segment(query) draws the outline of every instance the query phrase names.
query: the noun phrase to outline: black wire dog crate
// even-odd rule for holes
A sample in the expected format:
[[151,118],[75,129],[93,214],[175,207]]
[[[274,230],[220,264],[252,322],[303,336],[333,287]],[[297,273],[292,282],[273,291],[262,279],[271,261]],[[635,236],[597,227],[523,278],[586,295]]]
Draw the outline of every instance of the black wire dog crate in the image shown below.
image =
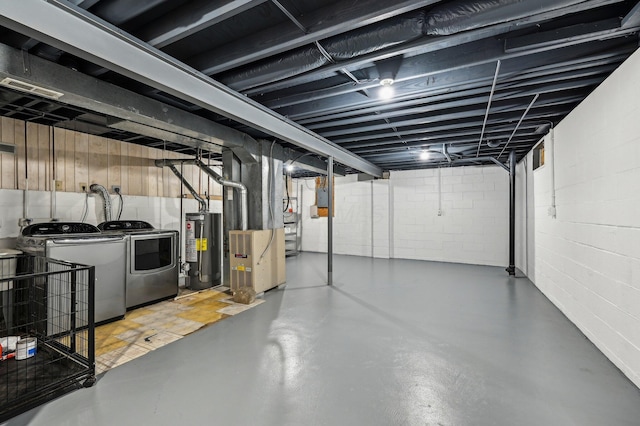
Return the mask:
[[0,422],[77,388],[91,386],[95,381],[94,267],[27,255],[0,258],[0,288],[2,296],[0,327],[0,342],[3,354],[0,363]]

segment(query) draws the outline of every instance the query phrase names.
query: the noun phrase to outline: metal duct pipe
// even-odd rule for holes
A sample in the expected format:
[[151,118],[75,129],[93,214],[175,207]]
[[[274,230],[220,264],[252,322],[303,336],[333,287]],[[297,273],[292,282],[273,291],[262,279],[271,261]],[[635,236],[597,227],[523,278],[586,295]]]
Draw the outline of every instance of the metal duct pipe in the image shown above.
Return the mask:
[[112,207],[111,204],[111,199],[105,187],[101,185],[93,183],[95,184],[91,184],[89,188],[92,192],[97,193],[102,197],[104,202],[103,206],[105,221],[112,221],[111,214]]
[[515,276],[515,223],[516,183],[516,151],[512,150],[509,155],[510,192],[510,202],[509,225],[509,265],[506,269],[510,276]]
[[[200,212],[207,212],[207,205],[205,201],[199,196],[195,190],[177,169],[174,165],[170,164],[165,165],[170,168],[170,169],[178,178],[182,183],[189,191],[193,196],[200,204],[201,208],[200,207]],[[156,160],[156,165],[157,165],[160,160]]]
[[240,194],[241,204],[241,226],[242,230],[248,230],[248,191],[246,186],[240,182],[232,181],[225,179],[208,166],[198,159],[195,159],[194,162],[197,166],[218,183],[223,186],[234,188],[238,190]]
[[248,194],[247,187],[243,184],[239,182],[231,181],[220,178],[217,182],[223,186],[235,188],[239,190],[241,199],[241,226],[242,230],[248,230]]
[[[197,166],[218,183],[223,186],[235,188],[239,191],[241,203],[241,226],[242,230],[248,230],[248,194],[247,187],[240,182],[232,181],[225,179],[208,166],[198,159],[173,160],[167,159],[155,160],[156,166],[161,167],[166,166],[171,168],[177,174],[174,164],[192,164]],[[178,176],[189,190],[190,187],[181,176]],[[190,191],[195,195],[191,187]]]

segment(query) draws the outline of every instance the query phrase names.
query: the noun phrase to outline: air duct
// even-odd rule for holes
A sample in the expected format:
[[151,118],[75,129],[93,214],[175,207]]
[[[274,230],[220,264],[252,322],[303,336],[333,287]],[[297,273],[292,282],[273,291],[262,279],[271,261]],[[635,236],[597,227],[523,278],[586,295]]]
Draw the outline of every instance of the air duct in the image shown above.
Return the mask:
[[[425,18],[423,10],[396,17],[392,19],[320,41],[322,47],[333,61],[337,61],[349,59],[416,39],[423,35]],[[329,59],[320,51],[316,45],[298,49],[273,58],[269,58],[258,65],[245,68],[238,72],[222,74],[218,79],[226,85],[236,90],[245,90],[269,82],[285,79],[320,67],[329,63]]]
[[453,0],[428,10],[418,10],[323,40],[318,41],[330,58],[325,57],[316,45],[301,48],[264,60],[258,65],[245,67],[238,71],[223,73],[216,78],[226,85],[238,91],[246,90],[265,84],[295,76],[328,64],[330,59],[336,62],[350,59],[427,36],[436,36],[449,35],[515,20],[528,16],[566,7],[584,2],[581,0],[540,0],[536,1],[510,0],[485,0],[481,1]]
[[454,0],[433,8],[427,13],[426,20],[427,35],[433,35],[437,36],[450,35],[483,27],[502,23],[526,17],[531,15],[569,6],[583,2],[583,0],[538,0],[534,1],[512,0],[486,0],[480,1]]

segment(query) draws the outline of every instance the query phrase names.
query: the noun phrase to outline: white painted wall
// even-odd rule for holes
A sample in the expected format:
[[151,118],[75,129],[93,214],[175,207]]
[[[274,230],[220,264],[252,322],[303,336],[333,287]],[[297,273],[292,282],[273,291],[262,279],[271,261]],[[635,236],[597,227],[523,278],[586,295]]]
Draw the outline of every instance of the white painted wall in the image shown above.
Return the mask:
[[[334,253],[367,256],[372,256],[372,221],[380,225],[385,218],[378,210],[388,211],[387,201],[382,196],[383,192],[374,195],[374,215],[372,219],[372,181],[358,182],[356,174],[345,177],[336,177],[335,182],[335,190],[334,245]],[[295,180],[297,189],[303,191],[302,218],[302,251],[327,252],[327,218],[310,218],[310,206],[315,204],[315,183],[314,179]],[[388,237],[388,230],[386,235],[374,234],[379,242]],[[382,183],[374,182],[376,187],[386,185],[386,181]],[[386,254],[385,250],[378,250],[378,256]],[[388,252],[388,241],[386,245]]]
[[[356,176],[337,178],[335,187],[334,252],[340,254],[442,261],[487,265],[508,266],[508,174],[498,166],[484,167],[465,167],[393,172],[389,180],[383,180],[358,182]],[[313,180],[304,180],[296,186],[303,189],[303,227],[302,250],[326,252],[327,232],[327,218],[310,219],[309,208],[315,201]]]
[[[550,136],[545,139],[547,165],[533,172],[535,213],[535,273],[531,278],[544,294],[600,348],[636,385],[640,386],[640,81],[640,52],[636,52],[582,103],[556,127],[552,151]],[[552,187],[552,168],[555,172],[557,215],[555,219],[549,215]]]
[[[534,237],[535,229],[535,218],[533,165],[533,160],[531,152],[516,166],[516,209],[515,262],[516,268],[526,275],[531,281],[535,281],[535,241]],[[542,170],[546,167],[542,166]]]

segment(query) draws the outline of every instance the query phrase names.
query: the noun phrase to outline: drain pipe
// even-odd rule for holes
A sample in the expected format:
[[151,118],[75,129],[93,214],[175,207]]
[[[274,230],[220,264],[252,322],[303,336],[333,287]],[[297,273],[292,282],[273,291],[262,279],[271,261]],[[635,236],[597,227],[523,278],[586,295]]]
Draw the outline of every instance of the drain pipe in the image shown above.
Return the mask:
[[516,154],[515,150],[512,150],[509,155],[508,162],[509,160],[510,187],[510,203],[509,226],[509,265],[506,270],[510,276],[515,276],[515,218],[516,176]]
[[104,211],[105,221],[111,221],[111,199],[105,187],[101,185],[95,183],[90,185],[89,189],[95,193],[99,193],[103,199],[104,203]]
[[[195,190],[173,164],[167,164],[171,171],[176,175],[183,185],[187,188],[194,198],[200,205],[200,212],[207,212],[207,205],[205,201],[201,198]],[[157,164],[157,159],[156,164]]]

